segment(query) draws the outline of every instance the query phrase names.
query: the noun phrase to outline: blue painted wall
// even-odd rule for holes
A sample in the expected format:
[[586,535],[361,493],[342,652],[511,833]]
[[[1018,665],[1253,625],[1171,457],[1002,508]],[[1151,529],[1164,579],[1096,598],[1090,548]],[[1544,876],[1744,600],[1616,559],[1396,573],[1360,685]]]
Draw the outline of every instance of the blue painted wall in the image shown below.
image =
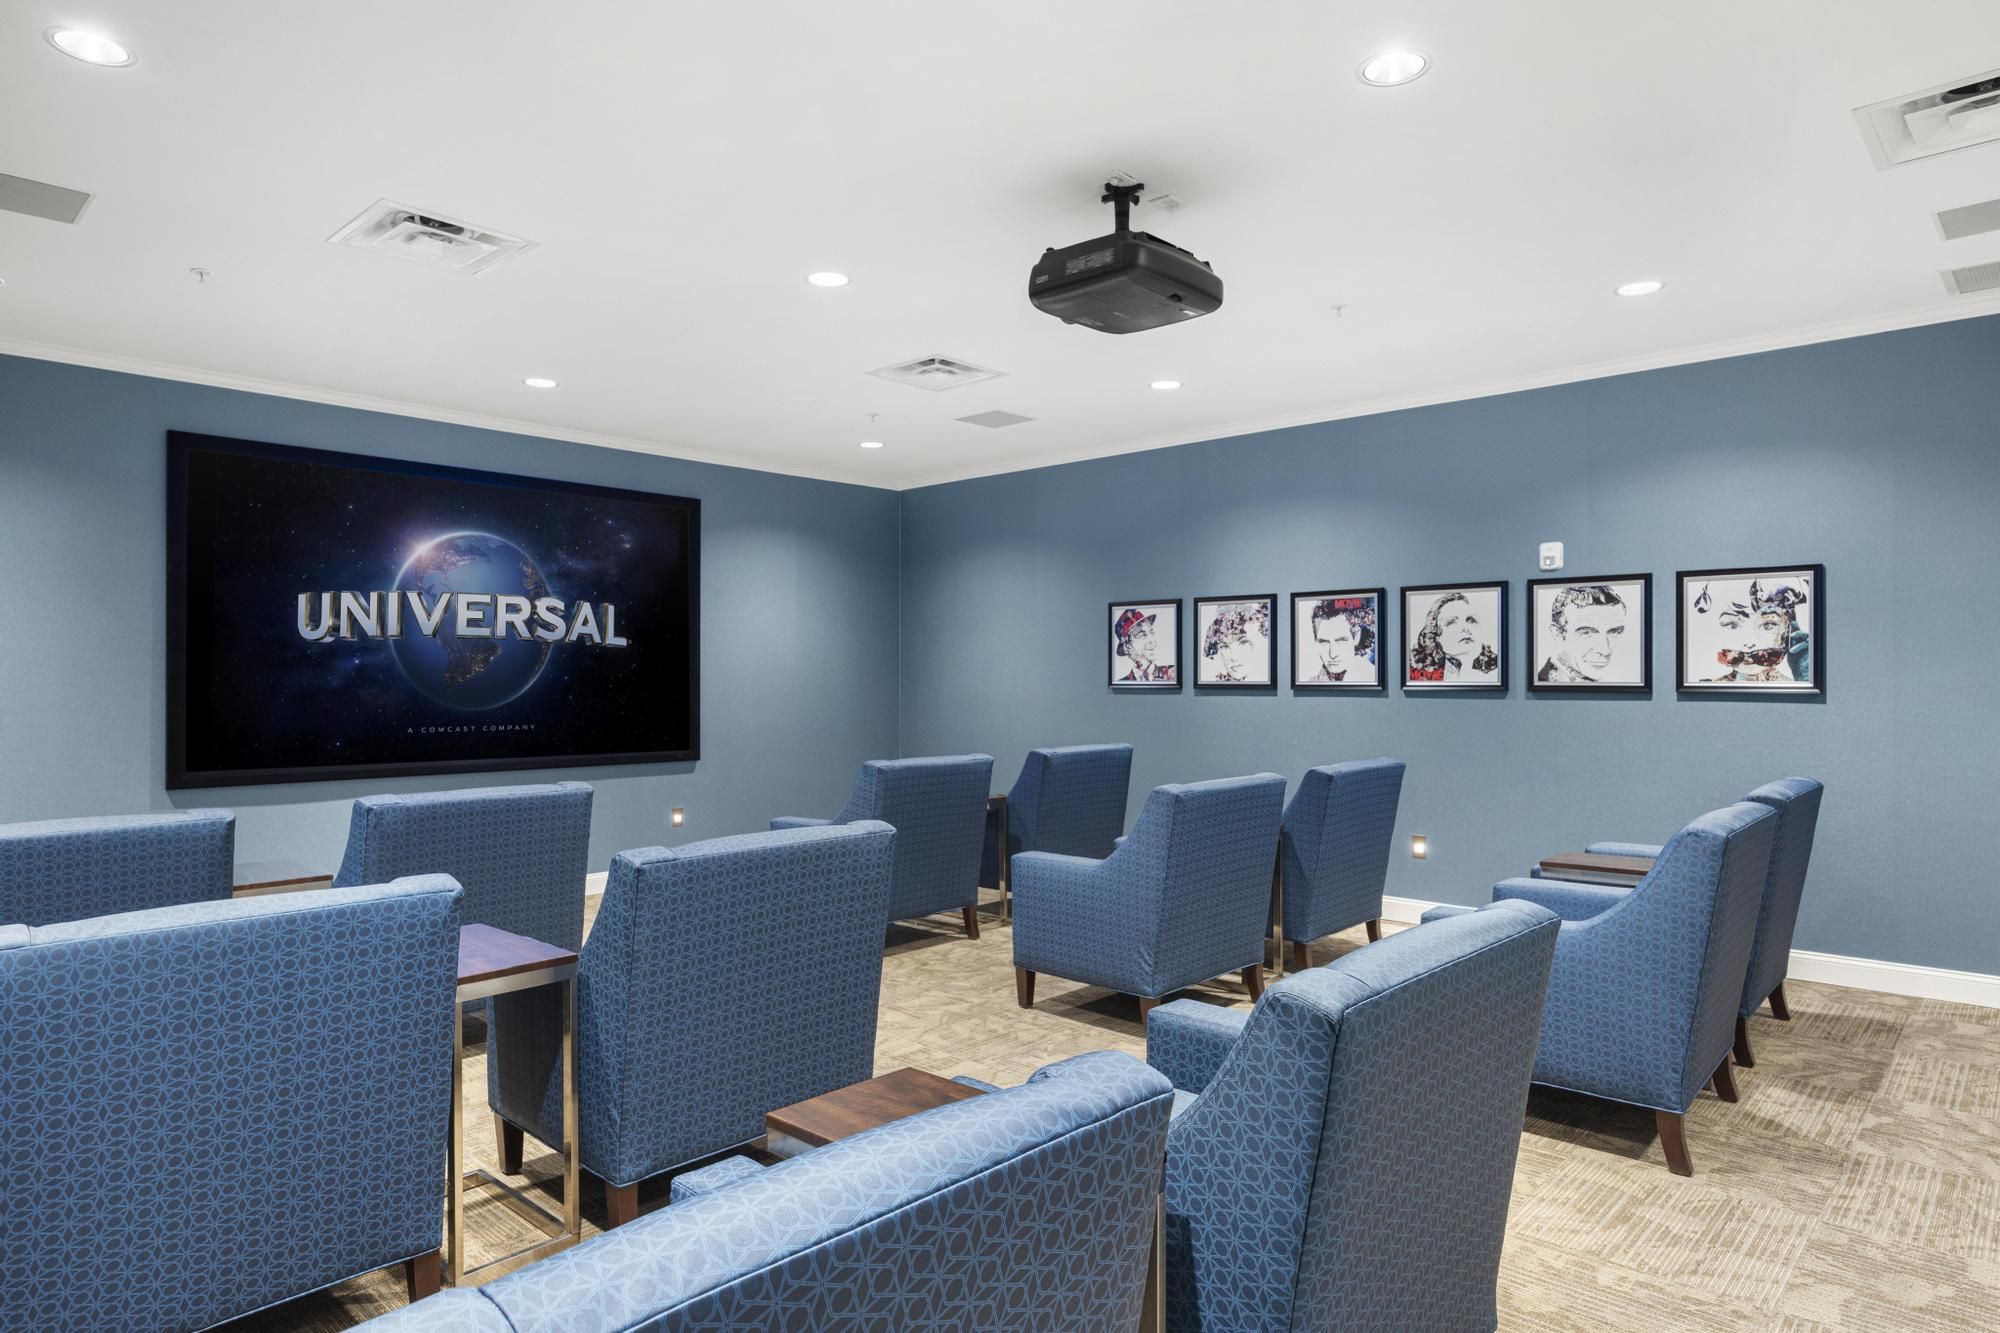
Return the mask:
[[[2000,897],[1991,861],[2000,766],[1994,671],[2000,640],[1993,585],[2000,558],[2000,318],[1970,321],[920,489],[903,496],[903,753],[993,752],[1003,786],[1029,746],[1112,739],[1136,744],[1132,813],[1155,784],[1272,769],[1293,779],[1313,764],[1388,754],[1409,762],[1390,893],[1470,904],[1542,855],[1599,838],[1663,839],[1687,818],[1793,772],[1823,778],[1829,789],[1797,943],[1800,948],[1984,972],[2000,971]],[[1105,687],[1105,604],[1112,599],[1274,592],[1505,578],[1512,582],[1508,697],[1293,694],[1113,694]],[[1828,568],[1829,694],[1824,703],[1675,697],[1672,592],[1677,568],[1822,561]],[[1525,692],[1524,586],[1542,540],[1567,543],[1567,574],[1654,573],[1654,695],[1649,698],[1534,696]],[[1430,835],[1430,860],[1409,859],[1407,834]],[[1289,680],[1290,626],[1280,635],[1280,681]]]
[[[896,752],[897,496],[891,493],[3,356],[0,363],[0,821],[216,805],[238,811],[238,859],[292,859],[332,870],[344,844],[349,800],[360,794],[576,777],[596,787],[592,867],[602,869],[617,850],[761,828],[774,812],[830,813],[846,794],[860,759]],[[167,793],[164,789],[164,437],[169,428],[696,496],[703,501],[702,761],[694,763]],[[678,804],[689,811],[684,829],[669,830],[666,811]]]

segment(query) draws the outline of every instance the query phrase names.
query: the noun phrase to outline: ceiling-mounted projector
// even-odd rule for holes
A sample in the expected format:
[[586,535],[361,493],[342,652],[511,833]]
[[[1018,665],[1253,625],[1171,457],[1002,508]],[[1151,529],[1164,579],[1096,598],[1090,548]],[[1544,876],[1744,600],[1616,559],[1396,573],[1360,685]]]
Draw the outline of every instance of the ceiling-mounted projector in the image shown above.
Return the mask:
[[1187,251],[1151,235],[1129,229],[1129,211],[1145,186],[1106,183],[1101,201],[1115,204],[1115,231],[1109,235],[1059,249],[1049,248],[1032,270],[1029,295],[1036,308],[1070,323],[1114,334],[1125,334],[1182,322],[1215,311],[1223,302],[1223,283],[1210,266]]

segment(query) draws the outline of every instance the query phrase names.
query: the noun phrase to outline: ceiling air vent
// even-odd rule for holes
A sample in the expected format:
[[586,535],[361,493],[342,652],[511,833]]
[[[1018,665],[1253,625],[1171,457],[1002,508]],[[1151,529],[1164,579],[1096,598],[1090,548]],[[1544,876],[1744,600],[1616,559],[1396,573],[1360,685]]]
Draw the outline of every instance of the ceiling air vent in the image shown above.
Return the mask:
[[93,197],[89,193],[17,176],[0,174],[0,209],[64,223],[76,223]]
[[1855,115],[1879,170],[1965,147],[2000,140],[2000,69],[1994,69],[1908,96],[1856,109]]
[[962,417],[955,419],[963,423],[994,429],[1030,422],[1035,418],[1003,410],[993,410]]
[[1991,291],[2000,290],[2000,261],[1947,270],[1943,275],[1948,288],[1956,295],[1965,296]]
[[932,356],[875,370],[867,373],[897,383],[932,391],[942,391],[1004,376],[1004,372],[982,368],[970,363],[940,356]]
[[535,242],[425,210],[417,210],[383,198],[327,238],[332,243],[343,244],[465,274],[481,274],[535,247]]
[[1936,216],[1943,240],[1953,240],[2000,230],[2000,198],[1940,211]]

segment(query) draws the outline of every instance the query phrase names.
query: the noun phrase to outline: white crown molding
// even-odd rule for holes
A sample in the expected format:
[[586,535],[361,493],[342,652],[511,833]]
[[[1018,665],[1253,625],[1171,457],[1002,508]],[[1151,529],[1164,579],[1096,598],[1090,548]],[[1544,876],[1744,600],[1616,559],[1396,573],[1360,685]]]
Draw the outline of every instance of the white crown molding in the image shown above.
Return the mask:
[[1208,441],[1230,439],[1270,431],[1540,389],[1574,383],[2000,314],[2000,292],[1989,296],[1957,298],[1953,304],[1931,306],[1693,346],[1536,374],[1370,400],[1333,409],[1315,410],[1188,432],[1181,432],[1014,463],[989,464],[942,472],[896,483],[894,488],[902,491]]
[[122,373],[538,438],[591,445],[676,460],[888,490],[903,489],[878,478],[834,471],[790,467],[615,435],[576,430],[544,423],[479,414],[292,383],[23,340],[0,338],[0,354],[69,364]]
[[[2000,976],[1799,950],[1791,952],[1787,975],[1791,979],[2000,1009]],[[1425,911],[1438,904],[1416,899],[1384,897],[1384,919],[1400,923],[1417,923]]]

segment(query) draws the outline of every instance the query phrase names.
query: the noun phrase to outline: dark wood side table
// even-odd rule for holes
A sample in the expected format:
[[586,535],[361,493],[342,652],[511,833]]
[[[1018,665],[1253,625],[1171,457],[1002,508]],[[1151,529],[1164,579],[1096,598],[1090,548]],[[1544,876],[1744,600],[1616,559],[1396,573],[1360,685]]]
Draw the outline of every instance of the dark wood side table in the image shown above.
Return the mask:
[[[453,1073],[449,1143],[446,1264],[445,1281],[460,1286],[479,1274],[522,1260],[539,1259],[576,1244],[581,1237],[575,1073],[577,953],[483,924],[461,927],[457,993],[453,1014]],[[558,1218],[510,1184],[485,1169],[466,1172],[463,1115],[463,1026],[460,1008],[467,1002],[550,984],[562,986],[563,1217]],[[465,1262],[465,1190],[484,1185],[496,1186],[511,1207],[543,1231],[548,1238],[468,1269]]]
[[1543,858],[1538,864],[1545,876],[1574,882],[1615,886],[1632,886],[1651,871],[1654,863],[1651,858],[1620,856],[1574,851]]
[[254,896],[271,893],[331,887],[332,874],[287,860],[241,862],[234,865],[233,892],[234,896]]
[[[920,1112],[983,1095],[983,1090],[907,1066],[884,1075],[767,1113],[767,1150],[778,1157],[796,1157],[833,1142]],[[1154,1230],[1140,1325],[1141,1333],[1161,1333],[1164,1327],[1163,1200],[1156,1197]]]

